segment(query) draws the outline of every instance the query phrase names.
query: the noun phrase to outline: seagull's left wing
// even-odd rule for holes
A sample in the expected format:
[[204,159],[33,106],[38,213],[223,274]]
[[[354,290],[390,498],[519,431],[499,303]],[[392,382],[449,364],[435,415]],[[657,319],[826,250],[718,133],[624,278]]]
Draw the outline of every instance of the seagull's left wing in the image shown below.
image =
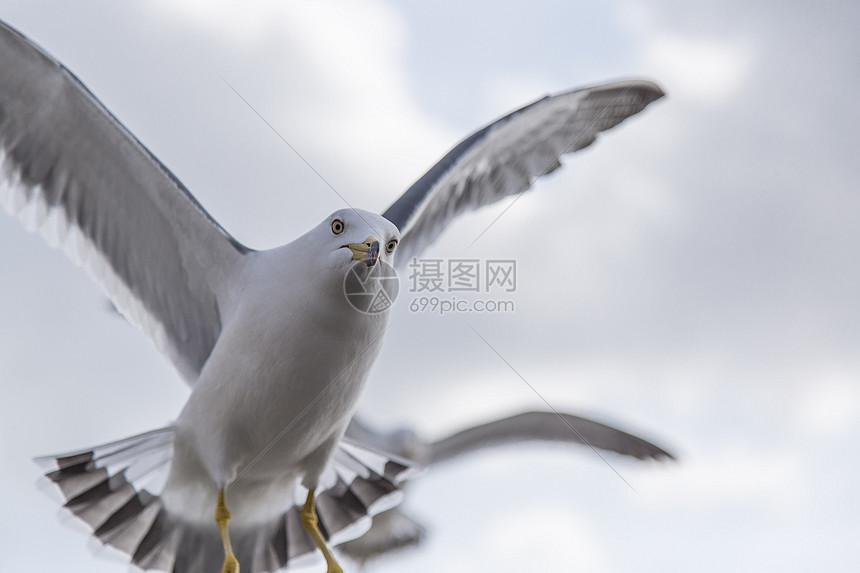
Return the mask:
[[40,230],[50,243],[60,247],[94,276],[120,311],[143,330],[171,360],[187,381],[193,382],[209,354],[221,330],[219,298],[221,286],[247,250],[234,240],[207,214],[179,181],[140,143],[104,107],[71,72],[18,32],[0,21],[0,201],[31,230]]
[[381,451],[413,460],[428,467],[484,449],[507,444],[526,442],[553,442],[577,444],[644,460],[665,458],[674,459],[673,455],[664,449],[644,439],[614,427],[574,414],[549,411],[530,411],[478,424],[462,429],[436,441],[421,440],[413,431],[403,429],[392,432],[379,431],[367,425],[357,417],[353,417],[346,431],[345,437]]
[[[346,431],[346,436],[376,449],[415,459],[418,463],[431,467],[471,453],[501,445],[526,442],[546,443],[551,442],[583,445],[644,460],[674,459],[673,455],[662,448],[636,436],[610,426],[576,415],[546,411],[533,411],[498,419],[468,427],[433,442],[423,440],[410,430],[404,429],[392,432],[379,431],[353,417]],[[360,562],[374,559],[399,548],[420,543],[425,533],[423,526],[404,513],[400,506],[375,517],[368,533],[341,546],[341,550]]]
[[383,216],[399,227],[402,238],[397,253],[397,266],[401,268],[425,249],[456,216],[526,190],[535,179],[559,168],[561,155],[585,148],[595,141],[599,133],[616,125],[664,95],[656,84],[643,80],[630,80],[589,87],[543,98],[511,113],[476,132],[458,144],[384,212]]
[[438,464],[474,451],[498,445],[529,441],[579,444],[640,459],[674,459],[673,455],[662,448],[641,438],[618,429],[586,418],[566,413],[536,411],[523,413],[467,428],[440,440],[428,444],[427,465]]

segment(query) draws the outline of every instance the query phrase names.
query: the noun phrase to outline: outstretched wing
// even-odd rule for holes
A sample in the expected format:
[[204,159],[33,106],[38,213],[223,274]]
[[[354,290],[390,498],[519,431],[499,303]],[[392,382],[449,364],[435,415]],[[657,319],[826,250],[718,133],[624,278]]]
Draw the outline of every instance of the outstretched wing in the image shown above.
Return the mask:
[[[370,447],[413,459],[429,467],[487,448],[507,444],[525,442],[552,442],[577,444],[642,459],[675,459],[668,451],[641,438],[610,426],[576,415],[543,411],[533,411],[519,414],[466,428],[434,442],[427,442],[408,429],[386,432],[376,430],[354,417],[347,428],[346,437],[357,440]],[[402,547],[419,544],[425,535],[423,526],[404,513],[401,507],[396,507],[375,517],[370,530],[364,535],[342,545],[341,550],[362,563],[382,556]]]
[[380,431],[369,426],[357,417],[353,417],[346,431],[346,437],[376,449],[409,459],[429,467],[483,449],[518,442],[556,442],[578,444],[641,459],[675,458],[662,448],[639,437],[608,425],[575,414],[546,411],[530,411],[474,425],[455,432],[432,443],[422,439],[409,429],[401,429],[391,432]]
[[452,219],[463,213],[527,190],[535,179],[560,167],[560,156],[585,148],[596,140],[598,134],[618,124],[664,95],[656,84],[642,80],[629,80],[588,87],[540,99],[499,119],[473,134],[458,144],[384,212],[383,216],[399,227],[401,236],[397,259],[399,267],[403,267],[434,241]]
[[640,459],[674,458],[674,456],[662,448],[632,434],[589,419],[571,414],[535,411],[523,413],[465,429],[428,445],[427,458],[428,465],[440,463],[480,449],[510,443],[529,441],[556,442],[579,444]]
[[186,380],[193,383],[220,333],[219,287],[247,249],[234,240],[210,217],[182,185],[133,135],[126,130],[69,70],[15,30],[0,21],[0,202],[31,230],[39,230],[52,245],[62,247],[72,260],[86,267],[123,314],[144,331],[171,360]]

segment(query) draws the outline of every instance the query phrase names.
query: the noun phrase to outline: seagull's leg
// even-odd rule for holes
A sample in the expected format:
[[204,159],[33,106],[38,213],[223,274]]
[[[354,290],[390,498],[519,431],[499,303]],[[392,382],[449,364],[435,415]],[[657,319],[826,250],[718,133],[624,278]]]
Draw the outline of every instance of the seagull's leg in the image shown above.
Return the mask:
[[318,526],[318,518],[315,509],[315,489],[310,489],[301,513],[301,518],[304,529],[309,533],[317,547],[320,549],[327,563],[327,573],[343,573],[343,570],[328,547],[324,538]]
[[215,513],[215,519],[221,535],[225,557],[222,569],[222,573],[239,573],[239,564],[233,552],[228,530],[228,524],[230,517],[230,513],[226,506],[224,498],[224,490],[220,489],[218,495],[218,501]]

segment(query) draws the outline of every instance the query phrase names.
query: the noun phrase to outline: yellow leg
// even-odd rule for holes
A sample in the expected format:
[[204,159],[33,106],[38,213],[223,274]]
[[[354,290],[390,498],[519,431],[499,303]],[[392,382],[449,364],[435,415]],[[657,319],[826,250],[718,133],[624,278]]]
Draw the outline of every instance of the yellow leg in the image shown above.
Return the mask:
[[239,573],[239,564],[233,552],[228,531],[228,524],[230,517],[230,513],[226,506],[224,498],[224,490],[219,490],[217,507],[215,513],[215,519],[221,535],[225,556],[222,569],[222,573]]
[[343,570],[338,563],[328,547],[324,538],[318,526],[318,518],[315,509],[315,489],[310,489],[301,513],[301,518],[304,529],[309,533],[317,547],[320,549],[327,563],[327,573],[343,573]]

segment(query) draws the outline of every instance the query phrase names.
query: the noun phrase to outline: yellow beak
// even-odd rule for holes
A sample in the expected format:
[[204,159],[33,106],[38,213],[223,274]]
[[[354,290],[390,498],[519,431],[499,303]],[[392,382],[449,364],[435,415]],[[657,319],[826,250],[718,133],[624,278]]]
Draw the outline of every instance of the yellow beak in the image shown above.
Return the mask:
[[352,260],[360,261],[365,263],[369,267],[373,266],[378,259],[379,253],[379,242],[374,236],[368,236],[363,243],[350,243],[343,246],[350,249],[353,255]]

